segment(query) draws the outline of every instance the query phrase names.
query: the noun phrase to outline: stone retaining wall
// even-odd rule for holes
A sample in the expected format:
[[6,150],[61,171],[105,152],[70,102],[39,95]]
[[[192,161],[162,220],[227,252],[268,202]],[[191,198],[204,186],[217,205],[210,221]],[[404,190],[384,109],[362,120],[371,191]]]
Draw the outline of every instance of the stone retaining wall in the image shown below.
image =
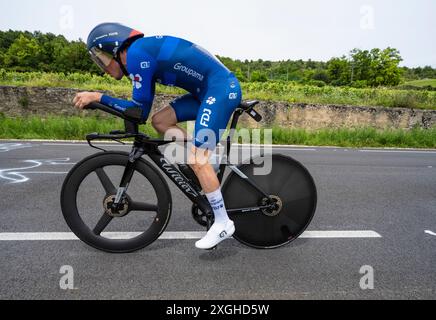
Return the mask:
[[[429,128],[436,127],[436,110],[430,110],[411,109],[403,108],[364,107],[350,106],[295,104],[283,102],[262,101],[256,109],[263,115],[264,119],[262,125],[298,128],[317,129],[321,128],[362,127],[373,127],[379,129],[401,128],[408,129],[415,127]],[[60,88],[22,87],[0,86],[0,112],[7,116],[14,117],[33,115],[45,116],[50,114],[70,116],[89,113],[87,111],[79,111],[72,107],[72,99],[79,90]],[[157,110],[165,106],[176,97],[169,95],[157,95],[152,109]],[[245,114],[241,121],[243,125],[254,127],[259,126]]]

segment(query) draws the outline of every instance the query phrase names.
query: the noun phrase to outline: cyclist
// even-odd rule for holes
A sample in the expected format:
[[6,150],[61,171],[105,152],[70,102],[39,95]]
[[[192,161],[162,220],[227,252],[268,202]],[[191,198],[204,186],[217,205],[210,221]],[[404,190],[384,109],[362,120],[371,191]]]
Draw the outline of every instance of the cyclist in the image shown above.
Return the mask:
[[198,249],[211,249],[221,242],[233,236],[235,228],[233,221],[229,219],[216,173],[208,160],[222,136],[222,131],[226,128],[232,114],[240,104],[242,95],[240,85],[235,76],[214,56],[199,46],[186,40],[169,36],[144,37],[144,33],[117,23],[103,23],[94,28],[89,35],[87,43],[89,52],[93,60],[102,70],[120,81],[124,75],[132,80],[133,92],[131,101],[118,99],[95,92],[79,92],[74,99],[75,106],[81,109],[93,102],[99,102],[120,111],[141,107],[143,121],[148,119],[154,98],[156,82],[164,85],[179,87],[189,91],[152,116],[152,125],[161,134],[168,134],[182,139],[187,136],[186,132],[176,124],[182,122],[196,120],[194,141],[189,161],[213,209],[215,222],[205,237],[196,243]]

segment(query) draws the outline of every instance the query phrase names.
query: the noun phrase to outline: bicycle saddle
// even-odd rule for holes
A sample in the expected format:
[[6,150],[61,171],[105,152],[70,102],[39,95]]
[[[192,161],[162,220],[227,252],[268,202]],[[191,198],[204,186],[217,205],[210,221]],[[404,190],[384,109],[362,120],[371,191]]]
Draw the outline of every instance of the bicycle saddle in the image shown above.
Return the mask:
[[240,104],[240,108],[241,108],[246,111],[247,110],[251,109],[252,108],[258,104],[259,104],[259,101],[255,100],[251,101],[245,101]]

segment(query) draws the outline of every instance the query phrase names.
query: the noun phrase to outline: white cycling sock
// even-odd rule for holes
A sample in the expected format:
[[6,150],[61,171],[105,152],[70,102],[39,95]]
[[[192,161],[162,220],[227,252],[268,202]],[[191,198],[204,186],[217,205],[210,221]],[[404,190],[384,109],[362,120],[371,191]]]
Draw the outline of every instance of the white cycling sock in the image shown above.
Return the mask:
[[221,188],[216,191],[208,194],[206,194],[207,198],[209,201],[213,210],[215,219],[215,223],[217,223],[220,225],[224,225],[230,220],[228,216],[221,191]]

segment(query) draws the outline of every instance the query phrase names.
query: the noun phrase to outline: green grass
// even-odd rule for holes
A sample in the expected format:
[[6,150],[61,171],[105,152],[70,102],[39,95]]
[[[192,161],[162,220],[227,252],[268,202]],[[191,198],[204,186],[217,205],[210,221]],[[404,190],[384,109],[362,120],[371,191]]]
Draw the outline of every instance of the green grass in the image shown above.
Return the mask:
[[436,88],[436,79],[423,79],[421,80],[416,80],[407,82],[403,85],[407,85],[419,87],[425,87],[429,86],[435,88]]
[[373,128],[347,129],[323,129],[314,131],[310,131],[302,129],[293,129],[273,128],[273,138],[274,144],[290,144],[301,145],[324,146],[355,147],[355,148],[368,147],[386,147],[409,148],[436,148],[436,128],[426,130],[424,129],[416,128],[408,131],[404,130],[386,130],[380,131]]
[[[426,130],[417,128],[409,131],[403,130],[394,130],[378,131],[372,128],[352,129],[324,129],[315,131],[281,128],[277,127],[273,129],[273,144],[280,144],[306,145],[321,146],[362,147],[397,147],[420,148],[436,148],[436,128]],[[44,118],[33,116],[22,118],[10,118],[0,115],[0,139],[49,139],[72,140],[84,140],[86,135],[91,132],[108,133],[113,130],[123,129],[123,122],[117,118],[51,116]],[[148,125],[141,126],[140,130],[154,137],[158,136],[152,127]]]
[[[124,129],[124,122],[120,119],[108,117],[109,118],[89,117],[84,118],[79,117],[49,116],[45,118],[34,116],[19,118],[9,118],[4,116],[0,118],[0,139],[42,139],[75,140],[85,140],[86,135],[93,132],[104,133],[108,133],[113,130],[120,130]],[[153,128],[148,124],[140,127],[141,131],[152,136],[156,137],[157,135]]]
[[355,106],[369,106],[392,107],[430,109],[436,110],[436,92],[429,91],[405,90],[382,88],[368,88],[362,89],[346,87],[335,87],[327,86],[323,87],[305,86],[288,83],[267,82],[269,83],[248,83],[243,86],[244,98],[249,99],[256,99],[272,101],[284,101],[294,103],[321,104],[346,105]]
[[[77,73],[68,74],[58,73],[32,72],[24,73],[10,72],[0,69],[0,85],[35,87],[57,87],[72,88],[82,90],[105,90],[113,92],[116,95],[121,95],[126,96],[131,94],[132,89],[131,82],[125,76],[120,82],[107,75],[101,76]],[[179,94],[185,91],[176,88],[159,85],[157,87],[157,92],[171,94]]]
[[[398,107],[429,109],[436,110],[436,91],[420,90],[405,90],[390,88],[366,88],[334,87],[330,86],[320,87],[298,84],[293,82],[273,81],[264,83],[242,83],[243,99],[255,99],[271,101],[283,101],[293,103],[326,104],[365,106]],[[107,90],[118,96],[129,96],[131,92],[131,83],[126,79],[117,81],[107,76],[98,76],[86,74],[39,73],[41,72],[27,73],[7,72],[0,68],[0,85],[27,86],[67,87],[82,90]],[[174,94],[183,94],[185,90],[157,85],[157,93]]]

